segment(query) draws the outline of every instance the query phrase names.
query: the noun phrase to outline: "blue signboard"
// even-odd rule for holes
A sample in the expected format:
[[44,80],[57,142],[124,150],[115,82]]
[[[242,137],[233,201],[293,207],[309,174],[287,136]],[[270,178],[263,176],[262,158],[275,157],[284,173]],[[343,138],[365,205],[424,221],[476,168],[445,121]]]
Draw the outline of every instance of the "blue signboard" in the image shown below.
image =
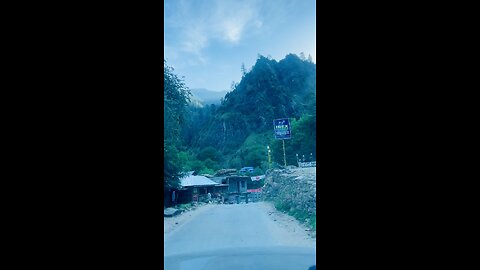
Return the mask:
[[273,121],[274,127],[275,140],[276,139],[290,139],[291,137],[291,127],[288,118],[285,118],[281,119],[276,119]]

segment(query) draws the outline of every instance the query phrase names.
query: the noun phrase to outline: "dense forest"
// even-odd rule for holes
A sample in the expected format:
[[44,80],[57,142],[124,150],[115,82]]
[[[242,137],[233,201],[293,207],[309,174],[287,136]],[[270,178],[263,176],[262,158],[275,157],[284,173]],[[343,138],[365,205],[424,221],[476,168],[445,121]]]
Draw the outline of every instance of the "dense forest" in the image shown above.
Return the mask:
[[200,173],[212,174],[217,170],[223,168],[232,168],[239,169],[245,166],[255,167],[255,174],[260,174],[268,168],[267,145],[272,149],[272,162],[283,165],[283,153],[282,142],[273,138],[273,120],[279,118],[289,118],[292,126],[292,139],[285,141],[287,164],[296,164],[296,153],[300,157],[305,156],[307,160],[315,159],[316,127],[316,66],[310,59],[306,59],[303,55],[288,54],[284,59],[278,61],[259,55],[254,66],[248,72],[242,64],[241,70],[243,74],[239,83],[232,83],[232,87],[222,100],[220,105],[213,104],[201,106],[189,100],[190,93],[182,81],[173,73],[173,69],[165,64],[165,111],[165,173],[173,183],[181,172],[194,170]]

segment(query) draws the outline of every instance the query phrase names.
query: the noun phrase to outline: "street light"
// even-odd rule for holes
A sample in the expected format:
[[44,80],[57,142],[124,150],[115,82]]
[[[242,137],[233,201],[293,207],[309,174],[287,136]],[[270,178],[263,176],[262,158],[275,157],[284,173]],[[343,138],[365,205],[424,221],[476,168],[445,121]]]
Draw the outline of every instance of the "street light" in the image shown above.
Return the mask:
[[269,145],[267,145],[268,155],[268,156],[269,170],[271,167],[271,163],[270,150]]
[[297,162],[297,166],[299,166],[298,153],[296,155]]

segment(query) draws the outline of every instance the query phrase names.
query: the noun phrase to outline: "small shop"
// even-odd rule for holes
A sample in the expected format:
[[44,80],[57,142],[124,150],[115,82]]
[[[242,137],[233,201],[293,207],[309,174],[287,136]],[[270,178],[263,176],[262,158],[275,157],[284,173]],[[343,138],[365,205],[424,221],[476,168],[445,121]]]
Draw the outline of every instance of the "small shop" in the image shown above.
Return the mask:
[[203,202],[207,200],[207,194],[210,193],[214,199],[214,195],[224,191],[228,187],[225,185],[219,184],[215,182],[204,176],[190,175],[181,179],[181,188],[179,192],[177,203],[181,204],[185,203],[196,202]]

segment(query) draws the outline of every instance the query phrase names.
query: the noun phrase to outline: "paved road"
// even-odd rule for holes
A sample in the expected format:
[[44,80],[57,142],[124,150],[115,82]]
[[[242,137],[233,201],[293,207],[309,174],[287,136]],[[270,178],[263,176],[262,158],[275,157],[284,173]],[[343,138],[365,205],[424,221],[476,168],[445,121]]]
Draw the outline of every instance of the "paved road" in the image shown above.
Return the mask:
[[164,241],[164,255],[179,254],[183,253],[237,247],[290,246],[294,246],[315,247],[314,240],[304,238],[300,239],[302,235],[289,232],[286,228],[281,226],[268,213],[271,208],[266,202],[256,202],[258,203],[223,205],[208,205],[209,208],[194,217],[165,236]]

